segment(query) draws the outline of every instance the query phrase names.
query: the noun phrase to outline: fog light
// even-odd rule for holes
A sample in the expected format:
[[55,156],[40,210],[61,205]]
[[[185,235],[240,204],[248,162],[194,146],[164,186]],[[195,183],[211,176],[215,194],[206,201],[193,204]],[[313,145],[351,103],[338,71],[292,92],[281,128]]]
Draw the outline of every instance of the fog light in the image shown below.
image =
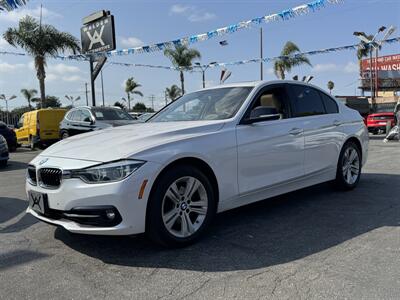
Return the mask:
[[115,218],[115,212],[111,210],[107,210],[106,213],[107,218],[111,220]]

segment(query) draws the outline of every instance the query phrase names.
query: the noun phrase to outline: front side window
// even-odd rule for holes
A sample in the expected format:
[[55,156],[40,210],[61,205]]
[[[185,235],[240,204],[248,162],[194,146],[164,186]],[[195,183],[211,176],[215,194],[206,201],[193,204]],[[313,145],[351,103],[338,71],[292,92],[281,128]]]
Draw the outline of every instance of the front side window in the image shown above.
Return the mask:
[[103,121],[124,120],[133,120],[133,119],[128,113],[121,109],[109,108],[92,108],[92,112],[96,119],[97,120]]
[[220,88],[200,91],[192,93],[186,94],[165,108],[148,121],[151,122],[161,122],[184,121],[215,120],[220,120],[232,118],[237,112],[253,88],[254,87],[228,87],[224,88]]
[[269,120],[284,119],[288,118],[288,112],[285,99],[286,99],[286,90],[284,86],[278,86],[274,87],[270,87],[264,90],[261,94],[257,96],[255,101],[252,103],[251,108],[244,119],[258,120],[269,119]]
[[82,117],[82,121],[85,122],[90,122],[92,119],[92,117],[89,111],[87,110],[82,110],[81,113]]
[[293,117],[303,117],[317,115],[325,114],[325,109],[321,98],[318,91],[310,87],[299,85],[292,85],[291,87],[292,95],[291,99],[293,108]]

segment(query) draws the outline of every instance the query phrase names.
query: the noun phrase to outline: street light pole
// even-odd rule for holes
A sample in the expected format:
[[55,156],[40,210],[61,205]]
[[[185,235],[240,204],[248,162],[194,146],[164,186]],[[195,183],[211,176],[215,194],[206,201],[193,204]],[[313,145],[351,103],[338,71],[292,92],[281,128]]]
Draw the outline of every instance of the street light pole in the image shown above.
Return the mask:
[[260,29],[260,80],[263,80],[263,30],[261,26]]
[[195,64],[202,72],[202,85],[204,89],[205,87],[205,71],[212,65],[216,64],[218,62],[210,62],[208,65],[202,66],[200,62],[196,62]]

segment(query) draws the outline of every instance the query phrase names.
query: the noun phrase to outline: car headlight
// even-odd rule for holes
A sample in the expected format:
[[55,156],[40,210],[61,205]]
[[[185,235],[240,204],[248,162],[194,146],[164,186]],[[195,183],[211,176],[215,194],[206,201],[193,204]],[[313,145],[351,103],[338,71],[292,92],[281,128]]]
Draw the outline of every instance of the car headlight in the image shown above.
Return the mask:
[[77,170],[71,170],[63,172],[63,178],[78,178],[82,180],[87,183],[93,184],[98,183],[104,183],[120,181],[126,178],[139,168],[145,163],[144,161],[134,160],[121,160],[115,162],[107,163],[83,169]]

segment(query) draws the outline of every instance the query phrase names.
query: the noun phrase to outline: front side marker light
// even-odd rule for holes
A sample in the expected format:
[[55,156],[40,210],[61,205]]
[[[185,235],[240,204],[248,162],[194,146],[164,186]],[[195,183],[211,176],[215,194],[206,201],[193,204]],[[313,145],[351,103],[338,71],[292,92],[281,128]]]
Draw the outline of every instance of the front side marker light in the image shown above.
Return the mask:
[[139,193],[138,198],[140,201],[143,197],[143,195],[145,191],[146,186],[148,182],[148,181],[146,178],[142,183]]

